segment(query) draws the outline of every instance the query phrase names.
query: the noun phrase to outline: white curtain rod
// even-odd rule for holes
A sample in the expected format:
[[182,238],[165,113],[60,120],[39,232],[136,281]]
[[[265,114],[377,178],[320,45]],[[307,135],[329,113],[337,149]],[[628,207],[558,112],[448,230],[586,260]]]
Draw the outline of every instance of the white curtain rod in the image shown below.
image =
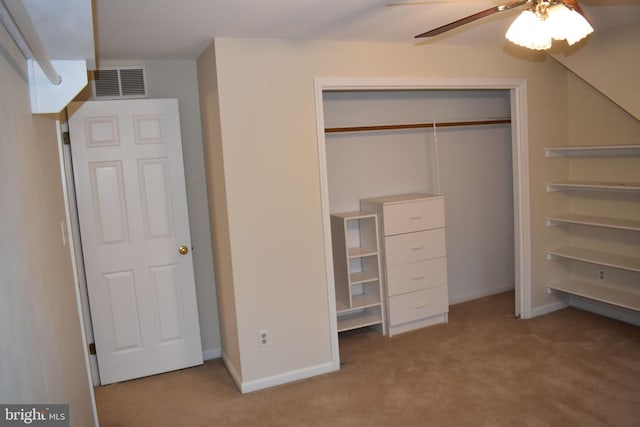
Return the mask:
[[37,31],[26,9],[22,0],[0,0],[0,19],[18,47],[26,58],[35,60],[51,83],[58,86],[62,81],[61,77],[56,71],[47,55]]

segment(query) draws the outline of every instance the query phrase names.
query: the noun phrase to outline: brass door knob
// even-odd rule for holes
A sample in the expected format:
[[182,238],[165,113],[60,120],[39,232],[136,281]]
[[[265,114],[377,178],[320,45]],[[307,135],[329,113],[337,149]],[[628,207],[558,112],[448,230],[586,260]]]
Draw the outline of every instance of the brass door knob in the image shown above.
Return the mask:
[[179,253],[182,255],[184,255],[188,253],[189,249],[187,246],[183,245],[179,247]]

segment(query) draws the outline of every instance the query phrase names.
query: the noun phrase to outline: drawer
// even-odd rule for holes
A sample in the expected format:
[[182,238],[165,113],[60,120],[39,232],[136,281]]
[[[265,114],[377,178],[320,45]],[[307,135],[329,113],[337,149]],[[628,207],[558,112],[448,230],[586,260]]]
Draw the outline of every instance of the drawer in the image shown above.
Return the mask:
[[447,284],[447,265],[445,257],[405,264],[390,267],[387,271],[387,284],[389,296],[392,296],[429,288],[444,286]]
[[448,291],[445,285],[440,287],[432,288],[395,296],[389,298],[389,322],[391,326],[394,326],[413,321],[448,312]]
[[434,199],[415,201],[390,205],[385,205],[383,211],[384,235],[393,235],[417,231],[444,227],[445,222],[444,215],[444,198],[434,198]]
[[386,263],[387,267],[440,257],[446,256],[445,231],[443,227],[438,229],[423,231],[407,234],[385,237],[385,247]]

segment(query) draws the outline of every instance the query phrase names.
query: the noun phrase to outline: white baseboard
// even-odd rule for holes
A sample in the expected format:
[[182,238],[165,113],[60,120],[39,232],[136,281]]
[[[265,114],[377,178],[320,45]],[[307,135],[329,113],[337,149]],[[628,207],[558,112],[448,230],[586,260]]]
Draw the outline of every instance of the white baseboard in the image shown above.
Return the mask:
[[576,308],[614,319],[637,326],[640,326],[640,313],[622,308],[600,303],[595,301],[582,298],[572,295],[569,300],[569,305]]
[[323,364],[294,371],[288,372],[265,378],[257,380],[242,383],[241,388],[241,393],[247,393],[275,386],[327,373],[339,370],[339,364],[331,362],[328,362]]
[[567,302],[559,300],[558,301],[541,306],[537,307],[533,307],[531,310],[531,318],[543,315],[566,308],[569,304]]
[[453,297],[449,299],[449,304],[452,305],[468,301],[503,292],[515,289],[513,284],[506,284],[504,285],[498,286],[490,289],[486,289],[478,292],[475,292],[461,296]]
[[211,349],[203,350],[203,360],[209,360],[219,358],[221,357],[221,348],[214,348],[216,349]]
[[244,394],[279,385],[339,370],[339,363],[330,362],[323,364],[311,367],[285,373],[257,380],[247,382],[243,382],[241,377],[238,373],[238,371],[230,362],[222,350],[221,358],[226,367],[239,390]]

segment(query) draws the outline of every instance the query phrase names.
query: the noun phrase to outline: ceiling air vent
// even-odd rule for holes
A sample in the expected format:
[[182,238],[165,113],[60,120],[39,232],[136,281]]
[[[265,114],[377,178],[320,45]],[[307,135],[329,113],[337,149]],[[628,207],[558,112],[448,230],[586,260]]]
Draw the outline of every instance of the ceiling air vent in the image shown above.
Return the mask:
[[112,99],[141,98],[147,96],[144,68],[140,67],[119,67],[117,68],[109,68],[99,69],[94,72],[93,89],[94,99]]

